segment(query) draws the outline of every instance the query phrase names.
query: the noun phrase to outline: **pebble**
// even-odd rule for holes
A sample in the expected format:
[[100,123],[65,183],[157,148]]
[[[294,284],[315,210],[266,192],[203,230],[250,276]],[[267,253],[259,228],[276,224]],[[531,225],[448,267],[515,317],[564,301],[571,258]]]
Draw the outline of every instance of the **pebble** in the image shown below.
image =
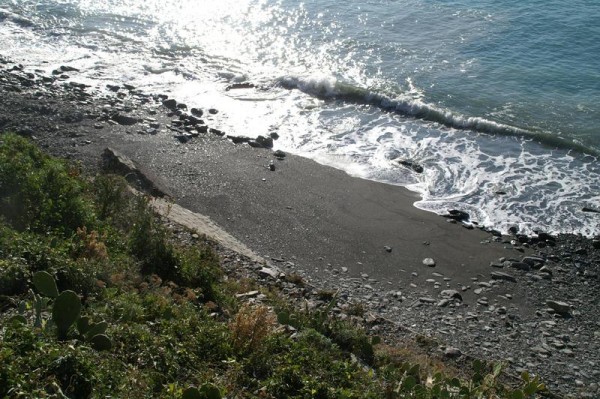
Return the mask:
[[491,275],[492,279],[499,280],[507,281],[512,282],[516,282],[516,278],[506,273],[495,271],[497,272],[492,272]]
[[531,348],[531,351],[540,355],[544,356],[548,356],[552,353],[551,352],[544,348],[540,346],[535,346]]
[[283,160],[286,156],[286,153],[280,150],[278,150],[274,152],[273,155],[274,156],[279,160]]
[[519,270],[526,271],[530,271],[531,269],[531,265],[527,263],[521,262],[513,262],[509,265],[513,268]]
[[567,314],[571,311],[571,306],[567,303],[561,301],[549,300],[545,304],[554,311],[560,314]]
[[436,265],[436,263],[434,259],[432,258],[426,258],[421,262],[426,266],[431,267],[435,267]]
[[279,277],[279,273],[277,270],[265,267],[264,267],[259,270],[259,274],[263,276],[264,277],[268,277],[277,278]]
[[489,302],[485,299],[483,298],[479,298],[481,299],[478,299],[477,303],[480,305],[484,306],[488,306],[489,304]]
[[451,302],[451,300],[449,299],[443,299],[439,301],[436,306],[439,307],[444,307],[448,306]]
[[457,299],[462,301],[462,297],[460,293],[458,291],[454,290],[444,290],[440,292],[440,296],[443,297],[448,298]]
[[458,348],[451,347],[447,347],[444,352],[444,354],[446,357],[453,358],[461,357],[462,353]]

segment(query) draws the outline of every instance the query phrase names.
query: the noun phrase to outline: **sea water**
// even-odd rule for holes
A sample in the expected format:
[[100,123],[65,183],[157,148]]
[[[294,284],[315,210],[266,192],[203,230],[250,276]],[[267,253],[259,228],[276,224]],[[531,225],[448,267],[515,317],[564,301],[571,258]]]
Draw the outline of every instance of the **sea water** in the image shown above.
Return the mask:
[[[257,136],[278,133],[277,147],[344,170],[355,176],[407,187],[421,194],[416,207],[442,214],[454,208],[468,212],[475,223],[506,232],[513,225],[527,234],[538,229],[555,233],[600,234],[600,215],[582,208],[600,209],[600,2],[593,0],[531,0],[523,1],[461,0],[349,0],[342,2],[330,0],[202,0],[0,0],[0,53],[30,67],[49,71],[64,63],[82,69],[76,79],[102,90],[107,83],[129,83],[150,93],[166,93],[190,106],[219,108],[219,128],[233,135]],[[401,165],[399,161],[423,167],[422,173]],[[253,87],[231,88],[242,82],[252,83]]]

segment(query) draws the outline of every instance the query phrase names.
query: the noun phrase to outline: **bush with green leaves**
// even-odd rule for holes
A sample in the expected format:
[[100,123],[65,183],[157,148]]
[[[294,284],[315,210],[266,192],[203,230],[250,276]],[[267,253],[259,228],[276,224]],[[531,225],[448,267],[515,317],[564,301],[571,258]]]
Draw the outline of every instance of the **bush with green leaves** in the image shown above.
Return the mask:
[[146,275],[151,274],[155,274],[163,279],[172,281],[176,280],[180,263],[174,247],[167,239],[167,230],[157,221],[155,216],[149,207],[147,199],[140,196],[137,200],[133,226],[130,236],[130,244],[131,253],[141,261],[141,272]]
[[127,182],[123,177],[110,174],[102,174],[95,177],[92,190],[95,196],[95,201],[98,217],[103,220],[110,218],[121,220],[121,216],[127,211],[129,201],[131,197],[131,194],[128,195]]
[[133,227],[130,237],[130,247],[132,254],[140,260],[142,273],[146,275],[155,274],[164,280],[172,281],[179,285],[201,289],[202,298],[206,301],[216,299],[217,293],[214,288],[222,273],[219,266],[219,261],[214,251],[206,247],[196,247],[178,248],[169,241],[167,231],[148,207],[147,198],[140,197],[137,201]]
[[28,281],[30,277],[30,273],[22,259],[18,258],[12,258],[8,259],[0,259],[0,295],[5,295],[9,296],[14,295],[18,295],[27,292],[28,288]]
[[335,305],[338,297],[334,294],[327,306],[311,311],[305,310],[300,312],[289,308],[280,310],[277,315],[278,321],[283,324],[291,326],[298,329],[306,328],[313,329],[318,332],[329,338],[338,345],[342,349],[352,353],[368,365],[373,365],[375,360],[373,343],[373,339],[366,334],[363,329],[357,328],[346,322],[337,320],[330,317],[329,313]]
[[16,229],[22,231],[28,229],[41,232],[55,231],[67,235],[71,234],[79,227],[86,226],[90,227],[95,224],[96,218],[93,207],[81,195],[86,189],[86,182],[78,177],[80,171],[65,162],[48,156],[25,138],[12,134],[1,134],[0,139],[0,214]]

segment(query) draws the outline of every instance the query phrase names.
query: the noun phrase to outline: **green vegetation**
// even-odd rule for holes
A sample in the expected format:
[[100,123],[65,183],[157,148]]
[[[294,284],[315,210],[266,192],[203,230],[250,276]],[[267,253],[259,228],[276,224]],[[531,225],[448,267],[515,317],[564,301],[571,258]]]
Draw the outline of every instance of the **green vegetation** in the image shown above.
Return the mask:
[[185,246],[176,244],[172,235],[149,209],[147,200],[132,195],[121,177],[101,175],[92,179],[81,176],[76,167],[49,157],[23,138],[5,133],[0,140],[0,398],[103,398],[223,398],[520,398],[531,397],[544,388],[537,379],[524,375],[520,390],[506,388],[498,382],[502,366],[475,362],[469,379],[456,379],[450,368],[444,374],[416,365],[411,358],[369,336],[361,329],[331,317],[329,312],[336,302],[335,292],[320,292],[320,298],[331,304],[316,311],[294,309],[275,293],[269,293],[270,304],[240,304],[234,295],[257,283],[251,281],[225,282],[218,257],[207,243],[199,242]]

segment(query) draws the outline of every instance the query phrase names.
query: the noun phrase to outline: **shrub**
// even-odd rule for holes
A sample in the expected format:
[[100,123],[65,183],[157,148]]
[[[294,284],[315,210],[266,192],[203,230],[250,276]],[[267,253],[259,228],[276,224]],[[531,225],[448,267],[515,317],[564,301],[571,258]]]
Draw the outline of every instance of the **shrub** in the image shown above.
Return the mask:
[[0,141],[0,214],[17,230],[31,229],[38,232],[56,231],[65,235],[71,235],[77,227],[92,226],[95,222],[95,216],[91,205],[84,199],[82,194],[86,183],[78,177],[78,170],[64,162],[47,156],[27,140],[14,134],[3,134]]
[[264,341],[273,331],[275,324],[275,316],[265,305],[252,306],[248,304],[244,304],[241,308],[230,326],[232,333],[232,342],[234,349],[243,354],[254,351],[260,347]]
[[56,378],[63,393],[73,398],[80,399],[90,398],[93,390],[93,375],[91,370],[94,366],[73,354],[68,354],[57,359],[52,363],[48,371],[52,375]]
[[103,174],[95,177],[93,187],[93,191],[95,195],[95,203],[99,218],[104,220],[110,217],[119,216],[126,210],[128,204],[127,183],[123,177],[110,174]]
[[163,226],[156,222],[154,215],[148,206],[148,199],[141,197],[137,199],[135,218],[130,238],[130,249],[132,254],[141,261],[141,272],[146,275],[155,274],[163,279],[168,280],[175,281],[177,276],[180,262],[172,245],[168,241],[166,231]]
[[108,254],[106,244],[102,241],[106,238],[100,236],[97,231],[93,230],[88,233],[86,227],[81,228],[77,228],[74,252],[75,257],[93,260],[100,260],[108,258]]
[[330,337],[339,347],[352,353],[369,365],[373,365],[375,359],[373,346],[369,337],[363,330],[338,322],[333,326],[331,335]]
[[170,241],[165,227],[161,224],[148,206],[147,199],[143,198],[138,198],[136,206],[135,219],[130,238],[130,252],[141,261],[141,272],[145,275],[155,274],[164,280],[172,281],[179,285],[194,288],[200,288],[204,301],[215,300],[217,295],[214,287],[221,276],[221,272],[218,255],[208,246],[181,248],[175,247]]
[[215,251],[206,246],[183,249],[179,249],[180,257],[180,263],[175,282],[180,285],[200,289],[204,301],[213,301],[217,299],[217,293],[215,288],[221,276],[222,272],[220,267],[219,258]]
[[28,279],[30,278],[30,274],[27,268],[21,262],[16,259],[0,259],[0,295],[5,295],[9,296],[16,295],[20,295],[28,291]]

